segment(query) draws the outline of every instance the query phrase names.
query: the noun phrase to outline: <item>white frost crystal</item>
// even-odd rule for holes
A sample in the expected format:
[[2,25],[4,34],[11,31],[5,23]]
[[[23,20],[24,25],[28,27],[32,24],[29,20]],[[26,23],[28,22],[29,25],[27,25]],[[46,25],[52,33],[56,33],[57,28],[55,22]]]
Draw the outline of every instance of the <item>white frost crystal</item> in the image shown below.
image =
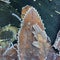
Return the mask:
[[10,0],[0,0],[1,1],[5,2],[9,4],[10,2]]
[[55,42],[53,46],[56,48],[54,49],[58,49],[60,52],[60,30],[57,35],[56,41]]

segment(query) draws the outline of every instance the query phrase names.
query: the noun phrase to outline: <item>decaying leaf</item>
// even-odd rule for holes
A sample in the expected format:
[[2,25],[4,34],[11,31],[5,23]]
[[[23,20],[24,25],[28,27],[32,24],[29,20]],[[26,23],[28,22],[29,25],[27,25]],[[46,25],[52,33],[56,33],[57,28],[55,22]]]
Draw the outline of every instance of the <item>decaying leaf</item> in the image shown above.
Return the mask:
[[50,45],[47,41],[47,35],[45,31],[41,30],[39,26],[36,24],[34,26],[33,24],[34,32],[35,32],[34,35],[36,38],[37,39],[40,50],[41,55],[45,58],[46,58],[50,48]]
[[9,56],[0,56],[0,60],[15,60],[15,59]]
[[55,41],[54,45],[53,45],[55,49],[59,50],[60,53],[60,30],[57,35],[56,41]]
[[26,6],[22,8],[21,17],[23,20],[26,13],[29,9],[31,6],[27,5]]
[[45,60],[60,60],[60,56],[56,53],[55,52],[53,48],[52,47],[49,51],[48,56],[47,54],[47,59]]
[[12,60],[18,60],[17,47],[16,43],[15,45],[12,46],[7,48],[8,49],[1,48],[0,46],[0,60],[9,60],[7,59]]
[[40,49],[35,47],[32,45],[33,41],[37,41],[36,40],[32,32],[34,29],[33,30],[33,25],[38,24],[36,25],[40,25],[39,26],[43,32],[45,30],[44,25],[42,22],[41,18],[37,12],[35,8],[31,7],[27,12],[25,15],[23,25],[20,31],[18,39],[20,39],[18,41],[18,45],[19,49],[18,47],[19,53],[18,51],[19,54],[19,58],[20,56],[19,60],[29,60],[27,59],[32,60],[44,60],[44,59],[40,54]]
[[12,55],[17,54],[16,48],[13,46],[9,47],[6,49],[6,50],[3,55],[7,55],[14,56]]
[[0,55],[2,55],[4,53],[5,49],[1,47],[3,46],[0,46],[0,47]]

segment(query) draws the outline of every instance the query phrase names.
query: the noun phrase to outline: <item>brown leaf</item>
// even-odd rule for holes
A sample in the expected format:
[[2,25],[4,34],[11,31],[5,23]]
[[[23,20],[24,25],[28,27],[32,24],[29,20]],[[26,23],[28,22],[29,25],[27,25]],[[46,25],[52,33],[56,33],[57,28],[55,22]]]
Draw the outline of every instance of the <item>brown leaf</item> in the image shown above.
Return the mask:
[[23,20],[26,13],[29,9],[31,6],[27,5],[26,6],[22,8],[21,17]]
[[[29,60],[27,59],[32,60],[32,59],[35,60],[41,60],[40,57],[40,55],[39,48],[37,48],[32,45],[33,41],[37,41],[36,40],[33,35],[32,33],[33,29],[34,28],[32,28],[34,24],[38,24],[42,30],[46,29],[44,27],[44,23],[43,25],[42,21],[35,8],[31,7],[28,11],[26,15],[25,16],[22,28],[20,31],[19,35],[18,39],[19,38],[18,44],[19,50],[19,54],[20,60]],[[43,60],[43,58],[41,59]]]
[[[40,52],[43,58],[44,56],[44,58],[47,57],[48,51],[49,53],[50,45],[47,41],[47,35],[45,31],[41,30],[41,29],[36,23],[33,28],[34,28],[35,34],[33,35],[35,35],[37,40],[39,43]],[[37,29],[38,29],[38,30],[37,31]]]
[[59,50],[60,53],[60,30],[57,35],[57,37],[54,44],[53,45],[55,49]]

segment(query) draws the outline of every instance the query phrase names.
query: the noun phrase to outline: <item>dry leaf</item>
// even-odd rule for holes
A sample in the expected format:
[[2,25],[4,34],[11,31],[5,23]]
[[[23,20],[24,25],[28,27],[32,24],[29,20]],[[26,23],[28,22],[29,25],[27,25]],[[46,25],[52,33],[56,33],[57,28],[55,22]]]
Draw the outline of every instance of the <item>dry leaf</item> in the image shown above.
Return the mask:
[[57,35],[56,41],[55,42],[53,46],[55,47],[55,49],[59,50],[60,53],[60,30]]
[[26,6],[22,8],[21,17],[23,20],[26,13],[29,9],[31,6],[27,5]]
[[35,32],[34,35],[36,38],[39,44],[40,52],[42,56],[42,57],[46,58],[50,48],[50,45],[47,41],[47,35],[45,31],[41,30],[41,29],[36,23],[34,26],[33,24],[34,32]]
[[33,41],[37,41],[36,40],[33,35],[32,33],[33,29],[34,28],[32,28],[34,24],[38,24],[41,28],[42,30],[46,29],[44,28],[44,24],[43,24],[41,19],[35,8],[31,7],[27,12],[25,15],[23,25],[20,31],[18,39],[20,39],[18,41],[18,45],[19,49],[18,47],[19,53],[18,51],[19,55],[19,58],[20,56],[19,60],[29,60],[27,59],[32,60],[41,60],[43,58],[40,59],[41,56],[40,55],[39,48],[37,48],[32,45]]

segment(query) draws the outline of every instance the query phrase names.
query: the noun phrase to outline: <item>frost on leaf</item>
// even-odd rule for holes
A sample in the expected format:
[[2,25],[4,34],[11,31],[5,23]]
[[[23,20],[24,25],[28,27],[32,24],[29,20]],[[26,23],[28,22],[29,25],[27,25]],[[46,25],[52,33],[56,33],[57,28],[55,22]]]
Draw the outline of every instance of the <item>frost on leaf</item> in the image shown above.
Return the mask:
[[[40,53],[44,59],[45,58],[46,58],[50,48],[50,45],[47,41],[47,35],[45,31],[41,30],[41,28],[36,24],[34,25],[33,26],[34,30],[34,34],[33,32],[35,38],[36,38],[40,49]],[[37,47],[36,44],[35,46]]]
[[0,60],[18,60],[17,52],[16,45],[9,47],[6,49],[0,47]]
[[27,5],[26,6],[22,8],[21,17],[23,20],[26,13],[29,9],[31,6]]
[[55,49],[59,50],[60,53],[60,30],[57,35],[56,41],[55,42],[53,46],[55,47]]
[[[18,40],[18,46],[19,47],[18,50],[19,51],[18,53],[20,58],[19,58],[20,60],[28,60],[29,59],[29,60],[44,60],[43,56],[40,53],[43,50],[41,49],[41,51],[40,51],[40,48],[36,48],[33,44],[34,41],[36,41],[36,38],[34,37],[34,34],[32,33],[35,30],[33,29],[33,25],[37,24],[40,27],[41,31],[40,32],[43,32],[43,34],[41,33],[43,37],[40,38],[43,39],[44,36],[44,39],[46,38],[46,35],[44,31],[45,29],[43,22],[42,22],[41,18],[35,8],[32,7],[26,13],[24,18],[23,25],[19,33],[19,37],[18,38],[19,40]],[[43,40],[43,42],[41,43],[41,48],[44,48],[44,49],[47,48],[47,46],[49,46],[49,44],[46,42],[46,40]],[[37,33],[38,37],[42,36],[40,34],[39,35]],[[40,46],[40,40],[37,41],[39,42],[39,46]],[[39,30],[38,28],[37,30]],[[39,37],[38,39],[40,39]],[[43,45],[42,43],[44,43]],[[37,43],[36,43],[37,44]],[[38,45],[37,45],[38,46]],[[44,45],[44,46],[43,46]],[[45,50],[44,50],[45,51]],[[44,53],[45,53],[45,52]]]

